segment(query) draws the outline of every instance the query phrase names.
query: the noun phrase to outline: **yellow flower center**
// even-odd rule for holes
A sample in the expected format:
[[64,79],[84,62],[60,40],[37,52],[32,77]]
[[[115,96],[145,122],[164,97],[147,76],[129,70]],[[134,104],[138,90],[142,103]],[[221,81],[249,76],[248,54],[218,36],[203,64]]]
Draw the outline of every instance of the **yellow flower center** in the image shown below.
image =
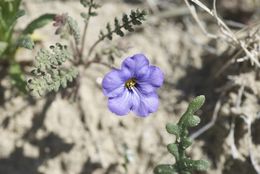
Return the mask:
[[129,89],[133,88],[136,84],[136,79],[135,78],[131,78],[127,80],[125,84],[125,87]]

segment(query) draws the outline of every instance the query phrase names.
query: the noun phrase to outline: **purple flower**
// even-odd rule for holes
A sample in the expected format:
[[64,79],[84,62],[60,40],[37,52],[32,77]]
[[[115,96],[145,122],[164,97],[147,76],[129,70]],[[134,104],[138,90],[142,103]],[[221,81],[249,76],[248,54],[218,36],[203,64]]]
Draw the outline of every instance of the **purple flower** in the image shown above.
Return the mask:
[[148,116],[148,114],[157,111],[159,103],[158,99],[157,90],[163,83],[164,77],[163,73],[158,67],[150,65],[148,59],[142,54],[137,54],[127,58],[123,62],[120,69],[114,69],[105,76],[102,82],[103,92],[108,98],[108,106],[111,111],[112,112],[118,115],[125,115],[132,111],[137,115],[143,117]]

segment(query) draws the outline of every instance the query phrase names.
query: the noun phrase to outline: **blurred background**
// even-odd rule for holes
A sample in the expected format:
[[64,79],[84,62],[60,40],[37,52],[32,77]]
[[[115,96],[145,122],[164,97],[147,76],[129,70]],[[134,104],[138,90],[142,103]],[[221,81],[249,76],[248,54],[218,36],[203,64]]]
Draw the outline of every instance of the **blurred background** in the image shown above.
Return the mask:
[[[124,117],[119,117],[111,113],[107,107],[107,100],[101,89],[101,82],[103,77],[110,69],[99,64],[91,65],[80,78],[81,84],[79,91],[82,100],[75,102],[64,98],[60,93],[56,95],[52,93],[40,98],[36,98],[26,95],[21,95],[16,92],[3,70],[5,65],[0,66],[0,174],[124,174],[127,167],[128,174],[148,174],[153,173],[153,169],[157,164],[168,163],[174,163],[174,159],[167,151],[167,144],[173,142],[175,137],[168,135],[165,129],[166,123],[177,122],[180,117],[193,97],[202,94],[206,96],[206,102],[202,109],[196,114],[202,118],[202,123],[191,131],[191,135],[195,140],[188,153],[194,159],[208,159],[211,163],[211,168],[205,173],[214,174],[257,174],[260,170],[260,118],[260,80],[259,67],[252,63],[248,55],[252,55],[259,60],[260,44],[260,0],[216,0],[218,15],[241,42],[245,43],[249,54],[230,38],[223,34],[225,30],[219,24],[217,20],[191,1],[190,5],[195,5],[201,26],[195,21],[189,9],[183,0],[101,0],[97,3],[103,6],[97,11],[99,16],[91,18],[87,36],[86,51],[98,37],[99,31],[105,27],[107,22],[113,21],[116,16],[120,17],[122,13],[129,13],[131,9],[144,9],[148,11],[147,21],[134,32],[128,34],[122,38],[117,37],[112,41],[104,41],[96,50],[112,46],[121,50],[121,56],[115,56],[113,60],[113,66],[118,67],[125,57],[138,53],[144,53],[149,59],[151,63],[161,68],[165,75],[164,86],[159,90],[160,104],[159,111],[146,118],[139,118],[132,114]],[[21,8],[26,11],[26,15],[18,21],[16,30],[23,28],[33,19],[44,13],[54,13],[58,14],[67,13],[77,20],[81,29],[85,25],[79,13],[87,10],[76,0],[23,0]],[[26,62],[23,68],[25,72],[30,72],[30,65],[39,49],[58,42],[67,43],[54,34],[55,28],[50,24],[43,28],[38,30],[34,34],[40,39],[33,52],[21,48],[16,55],[16,61],[21,62]],[[212,9],[213,1],[200,1]],[[212,33],[218,37],[211,37],[203,32],[201,25],[208,33]],[[111,60],[104,57],[105,62],[111,63]],[[205,132],[200,129],[206,125]]]

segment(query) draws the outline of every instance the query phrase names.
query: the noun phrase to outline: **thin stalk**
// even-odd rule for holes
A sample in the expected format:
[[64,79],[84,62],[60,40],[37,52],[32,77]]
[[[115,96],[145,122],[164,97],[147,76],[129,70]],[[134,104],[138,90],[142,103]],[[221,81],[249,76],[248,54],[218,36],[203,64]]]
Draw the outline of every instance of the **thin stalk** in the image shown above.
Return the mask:
[[80,58],[82,58],[82,57],[84,50],[86,38],[86,36],[88,25],[88,20],[90,19],[86,20],[84,28],[83,36],[81,46],[79,53],[80,54]]
[[[104,37],[100,38],[90,47],[87,57],[91,57],[90,56],[95,48],[105,37],[103,38]],[[108,35],[108,34],[107,33],[107,35]]]
[[86,40],[86,36],[89,23],[89,21],[92,11],[91,13],[93,0],[91,0],[88,10],[88,16],[86,20],[85,19],[85,24],[83,34],[81,45],[80,54],[80,58],[81,60],[84,52],[84,50]]

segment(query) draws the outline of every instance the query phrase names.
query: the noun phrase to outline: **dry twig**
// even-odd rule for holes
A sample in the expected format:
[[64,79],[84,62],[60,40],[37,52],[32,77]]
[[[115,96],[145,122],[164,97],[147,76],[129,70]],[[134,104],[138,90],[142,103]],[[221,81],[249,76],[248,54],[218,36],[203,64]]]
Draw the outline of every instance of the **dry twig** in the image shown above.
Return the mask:
[[251,60],[252,64],[254,64],[258,67],[260,68],[260,63],[257,57],[260,53],[258,51],[258,55],[253,54],[252,52],[256,52],[253,50],[249,50],[248,45],[249,47],[249,43],[247,43],[243,40],[239,40],[237,37],[219,16],[218,17],[216,6],[216,0],[213,1],[213,10],[210,10],[208,7],[198,0],[190,0],[194,3],[200,7],[209,14],[216,20],[220,30],[223,33],[220,35],[218,35],[210,33],[207,30],[203,25],[202,21],[199,18],[196,10],[194,6],[195,5],[190,4],[188,0],[184,0],[190,11],[193,17],[201,29],[203,33],[207,36],[211,38],[216,39],[222,38],[225,41],[234,46],[239,46],[240,50],[241,48],[250,60]]

